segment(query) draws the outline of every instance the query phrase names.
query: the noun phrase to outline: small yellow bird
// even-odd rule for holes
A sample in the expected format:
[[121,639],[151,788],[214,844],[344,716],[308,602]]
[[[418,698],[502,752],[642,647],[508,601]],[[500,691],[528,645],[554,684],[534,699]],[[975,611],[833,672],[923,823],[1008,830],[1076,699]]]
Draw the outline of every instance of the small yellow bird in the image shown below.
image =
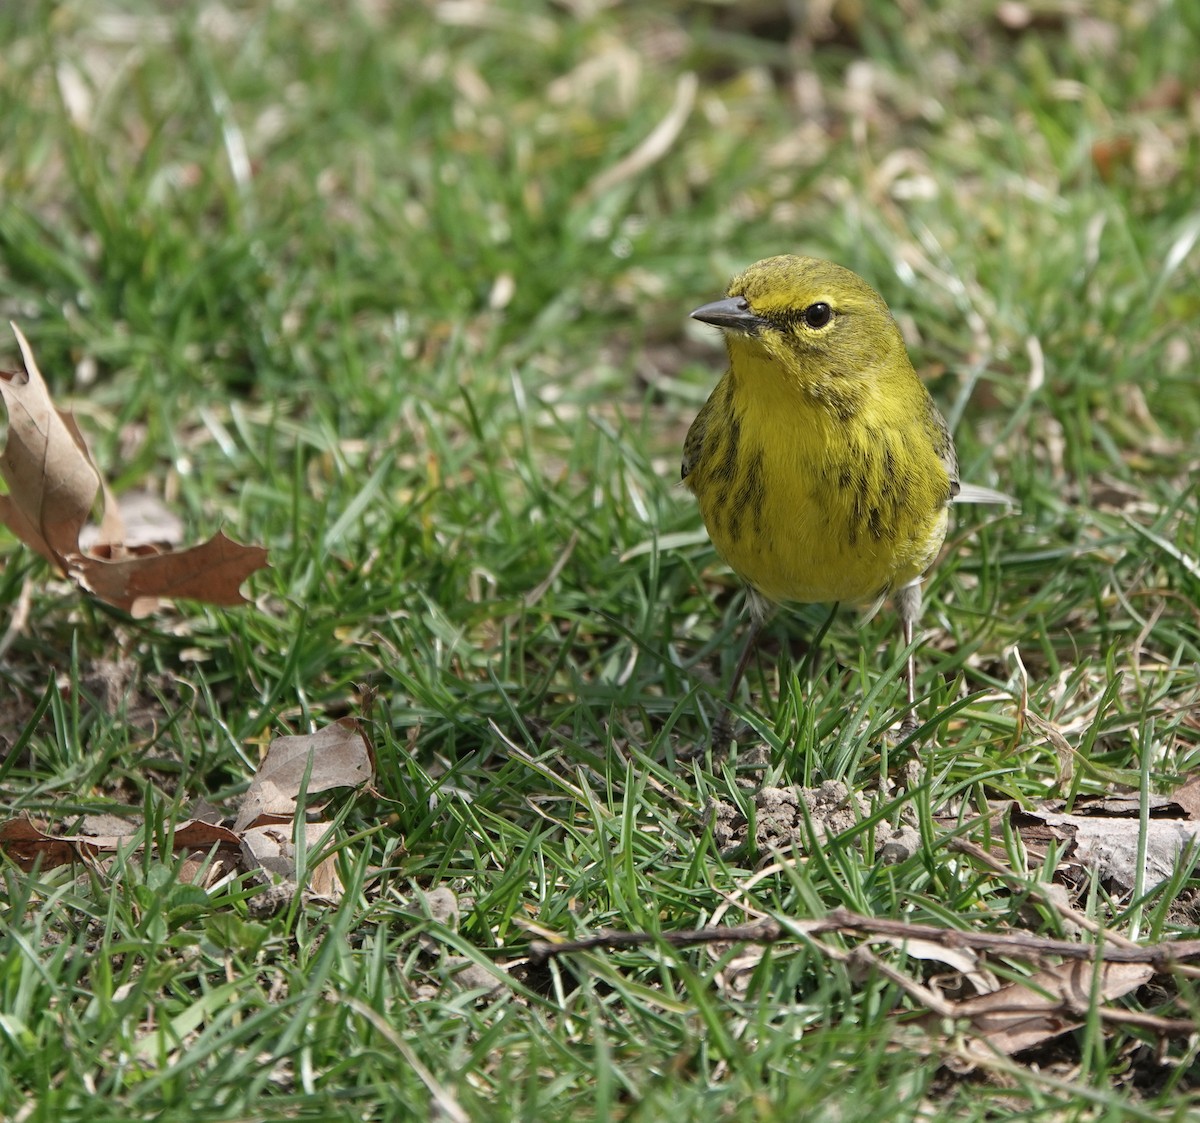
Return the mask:
[[[730,367],[696,417],[685,439],[681,475],[698,500],[704,522],[719,554],[748,585],[749,633],[727,696],[731,703],[772,606],[788,602],[879,603],[893,595],[908,646],[921,610],[920,582],[943,545],[951,502],[1013,503],[1006,494],[959,482],[955,449],[948,427],[913,368],[897,325],[883,298],[854,272],[828,261],[788,255],[761,260],[733,279],[725,298],[695,309],[691,317],[724,330]],[[908,728],[915,727],[915,669],[911,654],[907,666]],[[723,717],[713,737],[728,737]]]

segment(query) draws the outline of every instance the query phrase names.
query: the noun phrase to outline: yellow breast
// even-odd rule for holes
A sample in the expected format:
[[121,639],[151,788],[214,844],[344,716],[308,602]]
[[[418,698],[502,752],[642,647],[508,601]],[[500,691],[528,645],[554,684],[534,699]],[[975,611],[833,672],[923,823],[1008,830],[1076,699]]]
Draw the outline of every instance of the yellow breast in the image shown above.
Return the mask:
[[728,372],[696,420],[687,483],[696,494],[706,526],[718,552],[747,583],[772,602],[871,602],[919,577],[932,564],[946,535],[950,476],[929,440],[921,409],[896,410],[885,394],[856,401],[851,416],[846,402],[823,401],[753,372],[743,357],[738,377]]

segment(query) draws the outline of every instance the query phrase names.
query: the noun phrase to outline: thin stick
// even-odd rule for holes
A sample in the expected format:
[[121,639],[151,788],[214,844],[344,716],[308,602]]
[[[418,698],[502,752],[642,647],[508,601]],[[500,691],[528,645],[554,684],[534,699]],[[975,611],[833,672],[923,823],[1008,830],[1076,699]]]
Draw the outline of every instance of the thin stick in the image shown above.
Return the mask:
[[678,947],[727,942],[773,943],[788,940],[800,941],[823,934],[842,933],[893,939],[927,940],[948,948],[963,948],[1034,958],[1051,955],[1073,960],[1149,964],[1163,973],[1184,960],[1200,959],[1200,939],[1168,941],[1152,945],[1123,946],[1112,943],[1085,944],[1020,932],[993,933],[960,930],[861,915],[837,908],[822,919],[768,919],[741,926],[720,926],[661,933],[637,932],[605,932],[571,941],[531,940],[529,952],[532,962],[543,962],[556,956],[605,947],[623,949],[662,944]]

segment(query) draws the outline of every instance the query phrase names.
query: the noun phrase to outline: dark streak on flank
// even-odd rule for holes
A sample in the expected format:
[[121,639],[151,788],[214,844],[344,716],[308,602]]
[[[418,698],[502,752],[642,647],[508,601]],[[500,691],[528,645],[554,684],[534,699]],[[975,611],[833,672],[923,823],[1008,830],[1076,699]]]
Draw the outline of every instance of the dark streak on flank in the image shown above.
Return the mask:
[[764,454],[760,447],[749,459],[736,497],[737,519],[749,509],[756,533],[761,534],[763,523],[763,512],[766,494],[763,468]]
[[882,538],[883,532],[883,518],[881,510],[876,507],[872,507],[869,512],[867,517],[868,529],[874,539],[878,541]]
[[848,532],[848,543],[852,548],[857,544],[859,531],[864,521],[864,512],[863,493],[861,489],[854,497],[852,515],[847,528]]
[[714,501],[708,510],[705,522],[710,523],[710,531],[717,531],[721,524],[728,521],[726,517],[729,512],[729,493],[728,488],[722,488],[714,497]]
[[902,493],[910,489],[910,481],[897,477],[897,461],[891,438],[884,440],[881,488],[881,506],[886,508],[889,525],[896,526],[900,517]]
[[728,484],[732,484],[736,476],[738,461],[741,432],[741,427],[739,417],[734,413],[730,417],[720,463],[713,471],[714,477]]
[[681,481],[686,480],[695,465],[696,458],[695,454],[696,448],[701,442],[696,440],[692,435],[693,430],[689,434],[689,440],[685,445],[683,456],[681,460],[680,473],[680,477]]

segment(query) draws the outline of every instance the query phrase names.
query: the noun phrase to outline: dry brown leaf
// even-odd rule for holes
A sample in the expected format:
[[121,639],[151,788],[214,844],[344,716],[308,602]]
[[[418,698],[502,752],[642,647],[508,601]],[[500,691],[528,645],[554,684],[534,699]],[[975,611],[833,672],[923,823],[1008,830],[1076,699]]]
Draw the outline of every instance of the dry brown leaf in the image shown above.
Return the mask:
[[[280,879],[293,893],[297,884],[296,849],[293,838],[294,824],[290,823],[255,826],[241,833],[241,847],[244,866],[249,869],[260,868]],[[335,860],[331,855],[315,866],[307,869],[306,887],[315,895],[334,901],[339,900],[344,889],[337,874]],[[303,824],[306,852],[311,855],[321,843],[329,828],[329,823],[317,822]]]
[[191,599],[213,604],[230,606],[247,603],[239,588],[250,574],[267,566],[267,551],[261,547],[239,544],[219,532],[212,539],[200,545],[176,552],[163,553],[153,546],[142,546],[130,549],[119,547],[99,547],[89,556],[75,556],[69,572],[85,588],[104,601],[130,612],[137,619],[154,612],[161,599]]
[[[1033,840],[1047,832],[1070,841],[1059,851],[1072,864],[1096,869],[1103,880],[1119,892],[1130,892],[1137,883],[1140,822],[1137,817],[1071,815],[1049,812],[1021,812],[1012,814],[1012,821],[1024,841],[1027,835]],[[1200,821],[1151,817],[1146,824],[1144,887],[1149,891],[1171,877],[1183,854],[1189,854],[1200,842]]]
[[1134,101],[1134,108],[1142,112],[1178,109],[1184,106],[1189,92],[1189,87],[1177,75],[1169,74],[1161,78],[1154,87]]
[[191,848],[208,847],[215,843],[233,845],[237,843],[236,833],[218,824],[192,819],[177,825],[173,834],[173,844],[176,849],[183,847]]
[[1169,797],[1170,803],[1179,806],[1190,820],[1200,820],[1200,774],[1194,774],[1187,779],[1182,786],[1175,790]]
[[44,868],[53,868],[74,861],[80,854],[69,838],[47,835],[29,818],[18,818],[0,824],[0,850],[24,870],[30,870],[40,858]]
[[24,359],[25,373],[0,372],[0,393],[8,413],[8,430],[4,452],[0,456],[0,472],[9,492],[0,498],[0,519],[24,542],[55,564],[63,565],[65,557],[77,550],[79,534],[89,517],[102,483],[81,442],[72,419],[54,406],[29,345],[16,324],[11,325]]
[[[8,413],[8,432],[0,463],[0,475],[9,490],[0,497],[0,520],[22,540],[96,597],[140,617],[150,614],[163,599],[189,599],[229,606],[246,603],[239,586],[249,575],[267,565],[266,549],[238,544],[220,533],[202,544],[175,553],[169,549],[179,538],[178,522],[156,501],[141,506],[144,517],[127,531],[121,507],[110,494],[71,415],[55,408],[25,336],[12,324],[26,367],[25,374],[0,372],[0,393]],[[86,525],[98,495],[103,495],[104,515],[98,528]]]
[[237,870],[237,859],[228,859],[228,851],[219,850],[215,855],[208,850],[193,850],[185,855],[178,868],[177,879],[182,884],[196,885],[206,889]]
[[[124,540],[125,532],[124,518],[120,506],[111,492],[91,454],[84,437],[73,414],[66,412],[61,415],[79,449],[87,459],[98,480],[103,502],[103,512],[101,522],[98,528],[94,528],[97,540],[109,542],[119,542]],[[80,537],[88,531],[92,524],[87,524],[80,533]]]
[[293,817],[297,809],[297,800],[303,787],[310,795],[341,787],[356,787],[370,782],[373,772],[368,744],[352,718],[344,718],[312,734],[278,737],[271,742],[266,755],[243,798],[234,828],[239,832],[267,817]]
[[967,981],[978,995],[994,992],[1001,986],[994,975],[985,966],[976,952],[972,949],[952,946],[947,942],[938,942],[920,939],[906,939],[894,937],[886,939],[909,957],[925,961],[940,962],[950,967]]
[[[40,859],[43,869],[65,864],[80,858],[93,858],[99,855],[114,853],[122,847],[127,847],[141,834],[140,830],[126,834],[92,835],[49,835],[31,819],[23,817],[0,823],[0,849],[23,869],[31,869]],[[237,834],[224,827],[189,819],[175,827],[172,842],[174,849],[196,850],[213,846],[236,846],[240,842]]]
[[140,829],[143,819],[135,810],[133,815],[126,816],[105,812],[83,814],[77,822],[78,834],[89,837],[110,836],[122,836],[131,834]]
[[[953,1003],[953,1017],[969,1019],[970,1032],[978,1039],[969,1044],[968,1051],[982,1057],[993,1057],[997,1052],[1009,1055],[1031,1048],[1083,1024],[1095,993],[1097,1000],[1109,1001],[1129,993],[1152,978],[1155,970],[1147,964],[1071,962],[1052,966],[1023,981],[1005,986],[996,991]],[[1098,986],[1093,986],[1097,970],[1100,976]]]

